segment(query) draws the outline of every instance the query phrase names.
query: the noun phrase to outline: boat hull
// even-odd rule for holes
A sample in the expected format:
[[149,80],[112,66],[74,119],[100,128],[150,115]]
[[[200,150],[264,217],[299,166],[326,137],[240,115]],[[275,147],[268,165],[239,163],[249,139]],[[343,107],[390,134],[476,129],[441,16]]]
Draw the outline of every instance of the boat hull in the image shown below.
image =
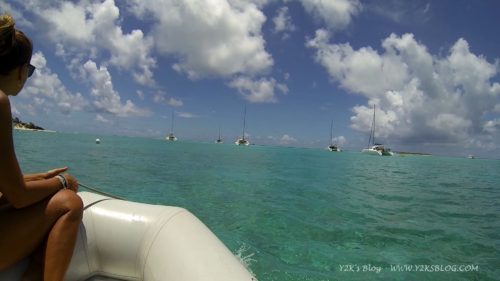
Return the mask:
[[236,146],[237,145],[244,146],[248,146],[249,144],[250,143],[246,140],[242,139],[237,139],[239,140],[235,141]]
[[371,148],[367,148],[362,150],[362,153],[371,155],[386,156],[393,156],[393,152],[388,149],[384,148],[384,146],[379,144],[375,145]]
[[[256,279],[210,230],[192,214],[183,208],[153,205],[118,200],[88,192],[79,192],[86,206],[73,257],[65,279],[66,281],[100,280],[108,278],[112,280],[177,281],[234,281],[240,280],[251,281]],[[0,280],[18,280],[26,265],[25,261],[0,274]]]
[[177,138],[173,135],[167,135],[169,136],[165,137],[166,140],[171,141],[177,141]]
[[382,152],[378,151],[379,150],[369,149],[363,149],[362,152],[364,154],[379,156],[382,156]]
[[392,156],[395,154],[393,152],[389,151],[383,151],[382,154],[382,156]]

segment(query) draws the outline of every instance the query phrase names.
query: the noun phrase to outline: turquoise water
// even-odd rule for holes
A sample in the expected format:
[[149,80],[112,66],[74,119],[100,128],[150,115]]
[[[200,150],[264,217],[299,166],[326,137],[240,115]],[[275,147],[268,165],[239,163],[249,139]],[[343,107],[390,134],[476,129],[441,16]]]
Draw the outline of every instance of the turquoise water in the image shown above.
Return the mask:
[[[499,280],[500,271],[500,160],[412,156],[404,157],[374,157],[351,152],[333,153],[318,149],[280,148],[259,146],[239,147],[229,143],[224,145],[177,142],[149,139],[16,131],[14,135],[17,154],[24,173],[34,172],[67,165],[80,182],[135,201],[186,207],[196,215],[234,252],[245,258],[252,272],[262,281],[329,280]],[[396,271],[393,267],[397,266],[426,265],[426,271]],[[468,272],[453,271],[450,267],[468,265]],[[97,137],[101,139],[101,145],[94,144]],[[441,272],[429,266],[440,266]]]

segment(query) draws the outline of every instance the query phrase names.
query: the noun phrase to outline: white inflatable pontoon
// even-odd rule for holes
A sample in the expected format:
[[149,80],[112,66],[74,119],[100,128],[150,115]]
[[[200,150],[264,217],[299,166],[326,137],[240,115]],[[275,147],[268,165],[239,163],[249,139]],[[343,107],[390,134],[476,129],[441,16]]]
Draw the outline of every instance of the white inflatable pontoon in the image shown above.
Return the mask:
[[[145,204],[119,200],[87,192],[79,192],[85,206],[84,216],[74,253],[66,278],[67,281],[135,280],[150,281],[253,281],[257,280],[210,230],[196,217],[183,208]],[[0,280],[19,280],[28,262],[24,261],[4,272],[0,272]]]

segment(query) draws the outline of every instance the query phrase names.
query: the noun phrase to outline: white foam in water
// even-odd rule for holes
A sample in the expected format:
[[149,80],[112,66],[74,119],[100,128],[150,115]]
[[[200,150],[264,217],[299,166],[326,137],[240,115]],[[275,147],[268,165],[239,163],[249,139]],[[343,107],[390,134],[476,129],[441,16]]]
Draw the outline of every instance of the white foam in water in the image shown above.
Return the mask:
[[253,258],[252,257],[256,254],[254,253],[246,254],[250,249],[250,247],[245,244],[242,244],[235,254],[234,254],[236,257],[245,267],[252,275],[253,276],[255,281],[257,281],[257,279],[251,268],[252,263],[256,262],[257,260]]

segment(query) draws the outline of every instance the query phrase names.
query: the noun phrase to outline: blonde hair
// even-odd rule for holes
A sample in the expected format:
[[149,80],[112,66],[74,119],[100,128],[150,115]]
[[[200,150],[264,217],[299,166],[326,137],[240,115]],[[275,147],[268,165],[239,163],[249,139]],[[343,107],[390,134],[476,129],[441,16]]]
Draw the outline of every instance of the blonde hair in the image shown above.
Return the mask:
[[7,75],[10,71],[19,66],[30,62],[33,48],[31,40],[21,31],[16,29],[14,19],[8,14],[0,15],[0,75]]

